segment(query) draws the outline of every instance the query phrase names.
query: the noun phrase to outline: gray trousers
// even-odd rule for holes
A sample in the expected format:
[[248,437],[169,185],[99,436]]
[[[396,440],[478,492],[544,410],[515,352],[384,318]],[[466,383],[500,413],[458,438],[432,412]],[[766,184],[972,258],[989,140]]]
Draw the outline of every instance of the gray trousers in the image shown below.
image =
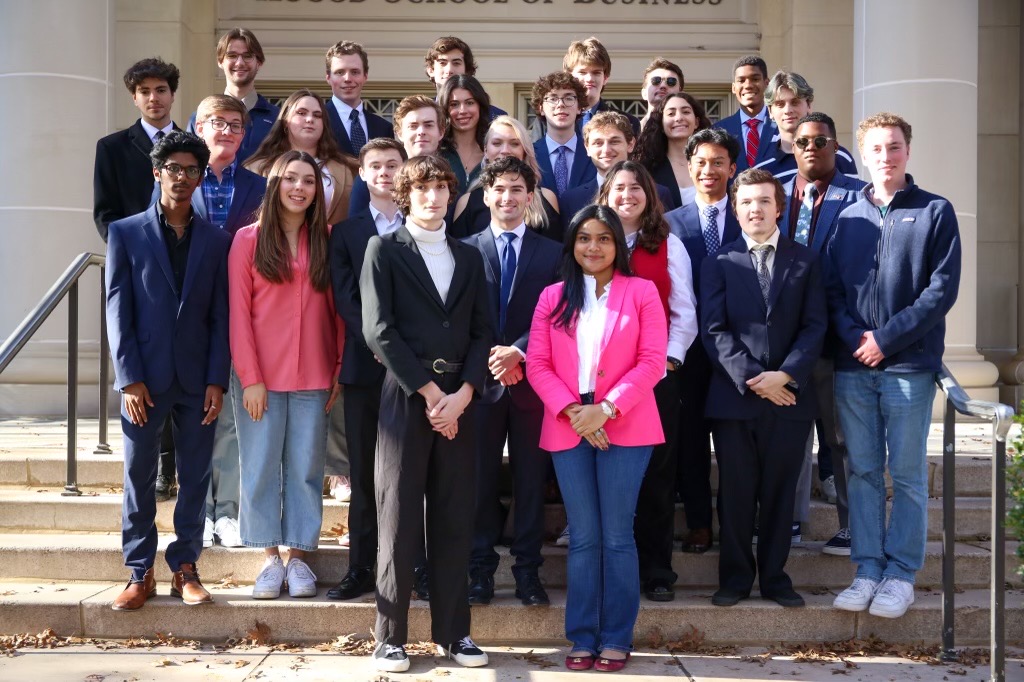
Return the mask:
[[242,390],[238,376],[232,368],[229,384],[229,389],[224,398],[224,408],[217,419],[213,448],[211,471],[211,481],[206,500],[206,516],[215,520],[224,516],[238,520],[240,489],[240,459],[236,427],[232,406],[236,395],[240,402]]
[[[834,397],[834,361],[830,358],[820,358],[815,365],[812,376],[819,406],[819,416],[823,423],[825,439],[830,448],[837,495],[837,512],[840,528],[849,528],[849,509],[848,505],[846,464],[847,454],[845,440],[838,422]],[[814,430],[813,428],[807,442],[801,474],[798,480],[794,514],[794,521],[806,522],[809,517],[809,505],[811,489]]]
[[350,476],[350,468],[347,441],[345,433],[344,408],[344,389],[333,406],[328,420],[328,435],[326,455],[325,476]]

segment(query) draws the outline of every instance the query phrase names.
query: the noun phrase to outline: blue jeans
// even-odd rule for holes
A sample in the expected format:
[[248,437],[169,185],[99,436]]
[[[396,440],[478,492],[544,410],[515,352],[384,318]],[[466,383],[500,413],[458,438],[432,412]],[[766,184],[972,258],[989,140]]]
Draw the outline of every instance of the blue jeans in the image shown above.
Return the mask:
[[[934,374],[928,372],[896,373],[864,368],[863,370],[836,372],[835,387],[836,407],[848,450],[848,493],[852,550],[851,559],[857,566],[856,576],[878,581],[886,576],[913,582],[917,571],[923,566],[926,540],[928,487],[926,451],[935,387]],[[886,490],[884,476],[886,463],[893,482],[893,501],[889,521],[886,527]]]
[[574,649],[596,654],[605,649],[632,651],[633,630],[639,609],[640,589],[638,560],[633,531],[633,521],[639,492],[653,446],[628,447],[612,445],[608,451],[601,452],[582,439],[579,446],[551,454],[571,529],[567,568],[566,634]]
[[245,545],[251,547],[270,547],[283,546],[308,551],[317,550],[322,520],[322,495],[328,420],[324,409],[330,393],[325,390],[288,392],[268,391],[268,408],[259,422],[254,421],[243,407],[241,390],[235,395],[234,410],[241,462],[240,533]]

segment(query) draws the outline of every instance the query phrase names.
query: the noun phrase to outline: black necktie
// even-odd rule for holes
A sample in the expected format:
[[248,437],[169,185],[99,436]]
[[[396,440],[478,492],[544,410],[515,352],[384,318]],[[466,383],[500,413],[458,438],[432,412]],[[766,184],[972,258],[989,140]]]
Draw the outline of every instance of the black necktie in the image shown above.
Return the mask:
[[501,235],[505,241],[501,264],[501,275],[499,309],[499,324],[500,330],[504,330],[507,314],[507,307],[513,283],[517,261],[515,250],[513,244],[517,237],[516,233],[506,232]]

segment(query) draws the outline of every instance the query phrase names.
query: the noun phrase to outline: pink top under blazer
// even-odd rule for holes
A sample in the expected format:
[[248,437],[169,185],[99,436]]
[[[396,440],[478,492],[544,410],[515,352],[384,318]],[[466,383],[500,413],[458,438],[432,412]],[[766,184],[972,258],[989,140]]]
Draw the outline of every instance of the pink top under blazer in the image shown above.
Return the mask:
[[[607,303],[607,316],[598,365],[594,402],[609,399],[620,414],[603,425],[609,440],[613,445],[628,446],[656,445],[665,441],[653,390],[666,371],[667,321],[657,289],[652,282],[638,277],[629,277],[616,273],[612,280]],[[571,449],[582,441],[562,411],[570,404],[580,402],[578,374],[579,357],[574,330],[557,329],[549,318],[559,299],[564,284],[558,283],[545,288],[540,296],[532,322],[526,360],[526,374],[530,383],[545,405],[540,444],[542,449],[553,452]]]
[[254,224],[240,229],[233,239],[228,261],[230,317],[229,323],[232,364],[244,388],[262,382],[269,391],[281,392],[330,389],[338,379],[344,343],[344,323],[336,313],[331,286],[322,292],[314,290],[308,275],[308,249],[305,225],[300,233],[298,257],[292,261],[293,279],[276,284],[267,280],[256,270],[254,263],[258,225]]

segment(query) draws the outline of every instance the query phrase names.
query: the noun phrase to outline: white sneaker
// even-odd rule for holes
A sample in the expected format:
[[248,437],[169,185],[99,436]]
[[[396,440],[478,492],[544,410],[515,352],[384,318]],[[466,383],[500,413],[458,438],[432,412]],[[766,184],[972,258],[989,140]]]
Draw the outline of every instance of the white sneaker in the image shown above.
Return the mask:
[[410,666],[410,661],[403,647],[381,643],[377,643],[372,656],[374,663],[375,669],[381,672],[404,672],[408,670]]
[[286,573],[284,565],[279,556],[273,556],[268,558],[256,580],[252,594],[253,599],[275,599],[279,597],[285,578]]
[[820,482],[821,491],[827,502],[833,505],[837,503],[837,495],[835,481],[835,476],[831,475],[824,480]]
[[445,645],[437,644],[437,651],[438,655],[449,657],[464,667],[480,667],[488,664],[488,655],[478,647],[468,635],[459,641],[450,645]]
[[347,532],[340,536],[338,541],[340,546],[346,548],[350,548],[350,533]]
[[217,519],[213,527],[213,530],[220,544],[225,547],[242,547],[243,543],[240,537],[238,521],[230,517],[225,516]]
[[561,547],[568,547],[570,543],[569,526],[566,526],[565,528],[556,540],[555,545]]
[[287,582],[289,595],[292,597],[315,597],[317,592],[316,577],[306,563],[300,559],[292,558],[287,565]]
[[331,496],[340,502],[349,502],[351,499],[351,483],[349,477],[345,476],[330,476],[330,482],[331,486],[330,491]]
[[879,582],[865,578],[855,578],[851,586],[847,588],[835,598],[833,606],[838,609],[858,612],[867,609],[879,587]]
[[888,618],[898,618],[904,615],[915,599],[913,584],[907,581],[890,577],[883,580],[876,593],[871,603],[869,611],[871,615]]
[[202,547],[207,548],[211,547],[214,543],[215,524],[212,518],[206,516],[204,528]]

